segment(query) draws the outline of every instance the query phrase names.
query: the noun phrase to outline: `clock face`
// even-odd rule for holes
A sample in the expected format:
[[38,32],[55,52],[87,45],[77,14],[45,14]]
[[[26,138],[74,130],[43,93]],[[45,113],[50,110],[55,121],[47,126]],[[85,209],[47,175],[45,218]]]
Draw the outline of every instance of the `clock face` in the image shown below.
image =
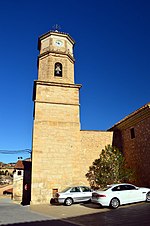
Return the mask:
[[63,44],[64,43],[60,40],[56,40],[55,43],[56,46],[61,47]]

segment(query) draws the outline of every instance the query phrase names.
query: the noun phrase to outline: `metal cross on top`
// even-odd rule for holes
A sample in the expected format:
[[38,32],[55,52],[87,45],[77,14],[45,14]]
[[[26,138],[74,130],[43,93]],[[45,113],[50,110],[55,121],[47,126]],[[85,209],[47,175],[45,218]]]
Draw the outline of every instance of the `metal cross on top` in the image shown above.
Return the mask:
[[56,23],[53,27],[53,28],[56,32],[60,31],[61,27],[57,24]]

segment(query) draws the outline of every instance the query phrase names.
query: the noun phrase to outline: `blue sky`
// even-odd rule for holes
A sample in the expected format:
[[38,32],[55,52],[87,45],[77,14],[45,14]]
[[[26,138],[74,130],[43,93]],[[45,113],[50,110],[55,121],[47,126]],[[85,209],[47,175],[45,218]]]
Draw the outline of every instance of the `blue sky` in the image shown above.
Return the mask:
[[[33,81],[37,79],[37,58],[38,54],[37,45],[37,41],[39,36],[53,29],[53,25],[59,24],[62,32],[69,33],[76,42],[74,52],[76,61],[75,64],[75,80],[77,84],[82,84],[82,88],[80,91],[80,107],[81,129],[86,130],[106,130],[124,117],[150,101],[149,91],[150,75],[150,1],[146,0],[99,0],[85,1],[78,0],[74,1],[26,0],[6,0],[0,2],[0,47],[1,51],[0,60],[0,77],[1,81],[0,92],[0,101],[1,105],[0,116],[0,150],[18,150],[31,149],[32,145],[33,105],[32,97],[33,85]],[[29,153],[7,154],[0,153],[0,161],[6,162],[16,162],[18,157],[22,156],[24,158],[29,157]]]

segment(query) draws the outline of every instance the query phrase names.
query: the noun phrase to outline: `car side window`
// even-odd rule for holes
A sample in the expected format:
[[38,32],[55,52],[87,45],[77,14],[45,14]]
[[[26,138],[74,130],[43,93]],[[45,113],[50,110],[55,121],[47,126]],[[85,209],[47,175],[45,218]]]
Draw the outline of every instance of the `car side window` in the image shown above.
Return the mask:
[[128,190],[126,186],[127,185],[121,185],[121,190],[123,191]]
[[91,192],[91,189],[87,187],[81,187],[82,192]]
[[122,191],[133,190],[137,188],[131,185],[120,185],[115,187],[111,190],[114,191]]
[[78,187],[74,187],[69,191],[72,192],[80,192],[80,189]]
[[121,190],[121,186],[117,186],[113,188],[112,187],[112,191],[120,191]]
[[137,188],[131,185],[124,185],[126,186],[126,190],[135,190]]

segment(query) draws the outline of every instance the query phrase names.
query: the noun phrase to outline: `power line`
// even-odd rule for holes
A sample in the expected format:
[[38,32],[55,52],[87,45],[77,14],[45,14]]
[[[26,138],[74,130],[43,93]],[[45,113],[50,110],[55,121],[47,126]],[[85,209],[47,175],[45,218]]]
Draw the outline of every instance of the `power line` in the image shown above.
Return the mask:
[[24,149],[20,150],[0,150],[0,154],[14,154],[23,153],[27,153],[31,154],[32,150],[31,152],[31,149]]

